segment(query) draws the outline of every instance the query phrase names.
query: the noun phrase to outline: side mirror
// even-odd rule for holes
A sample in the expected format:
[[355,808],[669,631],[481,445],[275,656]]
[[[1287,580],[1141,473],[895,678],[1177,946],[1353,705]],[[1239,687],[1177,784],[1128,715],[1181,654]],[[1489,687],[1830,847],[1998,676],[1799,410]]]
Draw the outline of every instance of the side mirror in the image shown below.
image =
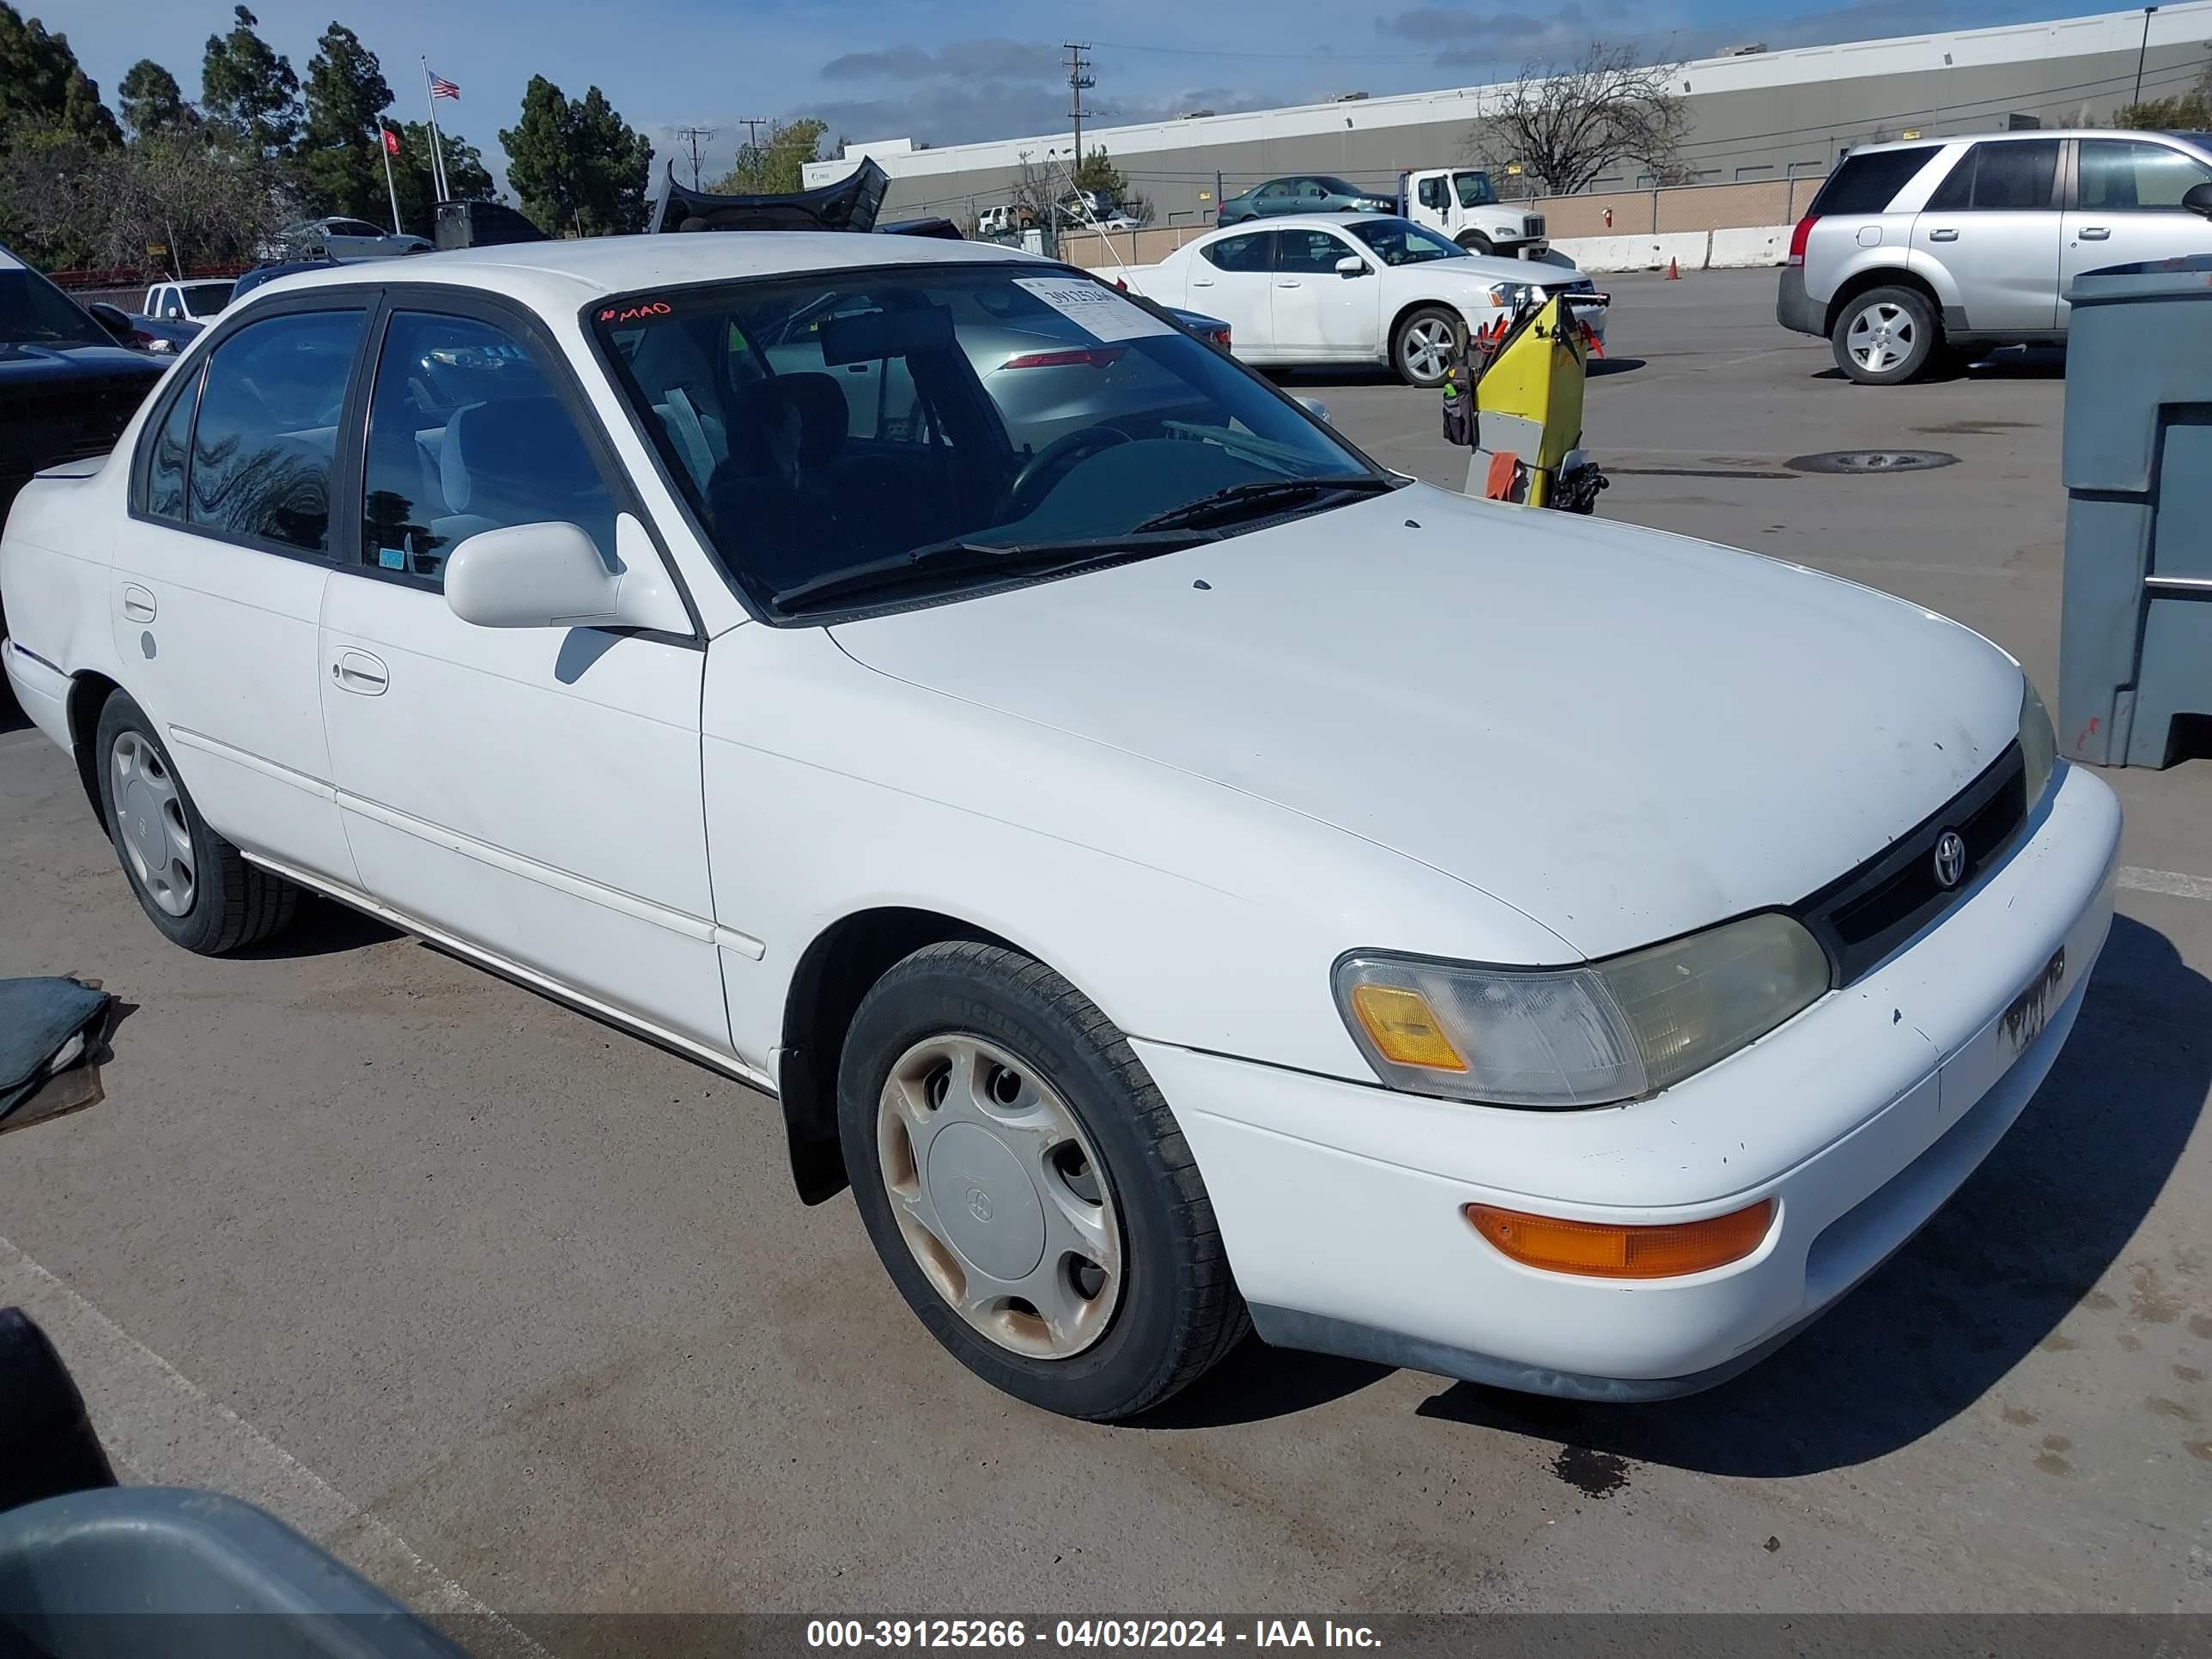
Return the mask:
[[129,316],[110,302],[94,301],[86,307],[97,322],[119,342],[128,344],[132,342],[137,332]]
[[1360,257],[1353,254],[1346,254],[1336,262],[1334,269],[1340,276],[1349,278],[1368,274],[1369,267]]
[[1296,398],[1297,403],[1316,419],[1324,423],[1331,423],[1331,418],[1327,404],[1312,397],[1300,396]]
[[2191,186],[2183,196],[2181,204],[2185,209],[2212,220],[2212,180]]
[[572,522],[548,521],[483,531],[463,539],[447,558],[442,585],[447,605],[459,618],[479,626],[496,628],[635,627],[686,635],[693,631],[690,616],[642,526],[625,514],[617,522],[617,542],[620,569],[610,569],[589,534]]

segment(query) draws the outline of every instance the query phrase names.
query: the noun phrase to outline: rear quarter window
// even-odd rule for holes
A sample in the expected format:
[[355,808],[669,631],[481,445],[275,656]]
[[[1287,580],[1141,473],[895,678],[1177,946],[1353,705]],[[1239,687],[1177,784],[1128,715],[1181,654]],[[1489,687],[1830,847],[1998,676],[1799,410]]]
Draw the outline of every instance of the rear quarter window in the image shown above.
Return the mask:
[[1937,152],[1939,147],[1931,145],[1901,150],[1886,150],[1849,155],[1828,178],[1808,210],[1810,216],[1881,213]]

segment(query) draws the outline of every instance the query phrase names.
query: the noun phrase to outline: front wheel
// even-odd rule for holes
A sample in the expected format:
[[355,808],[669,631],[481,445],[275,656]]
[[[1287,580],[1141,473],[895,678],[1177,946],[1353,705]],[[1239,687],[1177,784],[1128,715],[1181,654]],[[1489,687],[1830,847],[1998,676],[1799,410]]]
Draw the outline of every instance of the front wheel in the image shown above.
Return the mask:
[[299,888],[246,862],[239,850],[216,833],[202,817],[151,721],[131,696],[118,691],[101,708],[94,738],[102,810],[115,850],[146,915],[164,935],[187,950],[207,955],[221,954],[264,939],[289,924],[295,911]]
[[1488,257],[1495,254],[1495,246],[1489,237],[1480,232],[1466,232],[1457,239],[1459,246],[1470,254]]
[[891,969],[861,1002],[842,1052],[837,1090],[840,1135],[858,1206],[878,1255],[905,1301],[936,1339],[976,1376],[1027,1402],[1071,1417],[1113,1422],[1166,1401],[1217,1363],[1249,1328],[1201,1177],[1173,1115],[1121,1032],[1057,973],[1014,950],[969,941],[926,946]]
[[1900,286],[1871,289],[1847,303],[1838,314],[1831,337],[1835,362],[1847,377],[1862,385],[1890,386],[1904,384],[1922,377],[1943,353],[1942,326],[1932,302],[1918,291]]
[[1460,320],[1454,313],[1442,307],[1425,306],[1411,312],[1400,324],[1393,340],[1393,363],[1404,383],[1419,388],[1431,389],[1442,384],[1450,363]]

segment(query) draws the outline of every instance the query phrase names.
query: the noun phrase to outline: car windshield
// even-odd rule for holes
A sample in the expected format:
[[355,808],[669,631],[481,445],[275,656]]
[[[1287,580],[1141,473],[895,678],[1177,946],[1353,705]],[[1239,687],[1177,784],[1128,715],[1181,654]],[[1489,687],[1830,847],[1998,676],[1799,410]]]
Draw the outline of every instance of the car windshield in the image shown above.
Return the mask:
[[235,284],[232,282],[210,281],[187,283],[182,290],[188,306],[195,313],[204,313],[220,309],[228,303]]
[[1373,193],[1341,179],[1323,176],[1313,180],[1330,195],[1359,197]]
[[726,571],[766,606],[830,592],[860,604],[871,586],[912,591],[921,568],[943,569],[937,588],[953,592],[998,579],[990,552],[1078,550],[1091,558],[1163,550],[1163,516],[1194,523],[1182,510],[1205,501],[1206,538],[1292,511],[1323,510],[1389,479],[1251,373],[1084,272],[1024,264],[874,268],[633,296],[596,307],[594,325],[617,383],[708,532]]
[[91,316],[36,272],[13,261],[9,255],[0,252],[0,343],[115,344],[115,341]]
[[1454,176],[1459,205],[1464,207],[1474,207],[1496,204],[1498,198],[1486,172],[1461,172]]
[[1392,217],[1362,221],[1347,226],[1352,234],[1365,243],[1385,264],[1395,266],[1424,263],[1437,259],[1468,257],[1464,249],[1438,234],[1406,220]]

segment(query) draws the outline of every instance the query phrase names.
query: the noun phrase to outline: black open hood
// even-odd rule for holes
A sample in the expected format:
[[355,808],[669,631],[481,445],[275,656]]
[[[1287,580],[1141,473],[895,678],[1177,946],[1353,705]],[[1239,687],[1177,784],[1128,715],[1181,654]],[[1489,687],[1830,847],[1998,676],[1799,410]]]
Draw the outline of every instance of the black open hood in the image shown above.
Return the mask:
[[836,183],[795,193],[755,195],[718,195],[691,190],[675,181],[672,164],[665,191],[656,208],[651,229],[655,232],[709,230],[873,230],[888,187],[889,175],[873,161],[863,160],[855,173]]

